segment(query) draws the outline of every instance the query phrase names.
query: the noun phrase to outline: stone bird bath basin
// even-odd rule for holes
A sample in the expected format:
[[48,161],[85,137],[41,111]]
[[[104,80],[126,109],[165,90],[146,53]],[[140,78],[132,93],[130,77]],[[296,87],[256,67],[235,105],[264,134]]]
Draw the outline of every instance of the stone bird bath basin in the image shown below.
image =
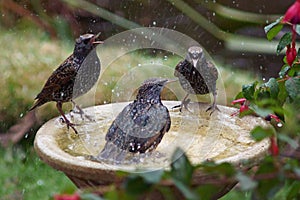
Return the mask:
[[[267,124],[263,119],[252,116],[248,116],[241,118],[230,115],[238,110],[237,109],[218,105],[220,111],[215,111],[211,116],[205,111],[209,105],[194,103],[189,104],[189,108],[191,112],[185,111],[181,113],[177,110],[171,111],[173,106],[180,104],[180,101],[162,101],[169,109],[172,123],[170,131],[166,133],[160,144],[154,152],[149,156],[137,163],[116,165],[107,163],[96,162],[86,159],[86,155],[90,155],[97,156],[102,149],[105,143],[104,137],[111,123],[118,114],[129,102],[117,103],[97,106],[84,109],[85,113],[93,117],[96,122],[91,122],[85,119],[84,122],[78,114],[73,114],[73,122],[81,124],[77,128],[79,135],[76,135],[70,128],[69,132],[64,124],[61,124],[59,117],[51,120],[44,124],[39,130],[36,135],[34,145],[37,152],[41,159],[54,168],[63,172],[80,188],[93,186],[97,187],[112,184],[120,181],[120,177],[116,176],[116,171],[137,172],[141,173],[147,171],[163,168],[167,170],[170,165],[171,155],[177,147],[181,147],[186,153],[192,163],[197,164],[207,160],[213,160],[218,163],[223,162],[230,162],[240,166],[244,160],[250,161],[253,165],[266,154],[270,144],[268,140],[264,140],[256,142],[250,138],[250,130],[257,125],[261,125],[266,126]],[[194,184],[205,184],[201,172],[194,179]]]

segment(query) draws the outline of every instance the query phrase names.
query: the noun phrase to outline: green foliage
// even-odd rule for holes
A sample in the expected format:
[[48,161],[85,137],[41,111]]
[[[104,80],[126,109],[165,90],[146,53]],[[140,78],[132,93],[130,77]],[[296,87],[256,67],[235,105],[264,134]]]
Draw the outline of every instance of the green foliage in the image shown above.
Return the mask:
[[267,33],[267,39],[270,41],[280,32],[283,27],[284,26],[280,23],[282,19],[282,17],[281,17],[274,22],[264,27],[266,28],[264,28],[266,35]]
[[291,77],[293,78],[289,78],[285,83],[286,90],[289,97],[292,103],[294,101],[300,100],[300,78],[298,77]]
[[277,47],[277,50],[276,51],[278,55],[285,47],[291,43],[292,39],[292,34],[289,32],[288,32],[284,34],[282,38],[281,38]]
[[251,129],[251,135],[256,141],[260,141],[266,138],[270,137],[275,134],[275,132],[273,128],[271,127],[264,128],[260,126],[255,127],[252,131]]
[[242,93],[245,98],[249,100],[253,100],[255,98],[254,95],[255,89],[258,82],[253,82],[255,83],[244,85],[242,87]]
[[0,148],[1,159],[0,164],[0,178],[1,176],[0,183],[1,186],[0,191],[0,195],[1,199],[21,199],[28,200],[35,199],[48,200],[53,194],[58,193],[72,193],[75,191],[75,187],[73,183],[66,177],[62,173],[55,170],[50,167],[40,160],[32,149],[30,149],[27,151],[21,148],[17,147],[10,147],[5,149]]
[[250,178],[249,176],[244,174],[245,173],[239,172],[236,175],[236,179],[239,181],[241,190],[246,191],[255,189],[257,187],[258,183]]

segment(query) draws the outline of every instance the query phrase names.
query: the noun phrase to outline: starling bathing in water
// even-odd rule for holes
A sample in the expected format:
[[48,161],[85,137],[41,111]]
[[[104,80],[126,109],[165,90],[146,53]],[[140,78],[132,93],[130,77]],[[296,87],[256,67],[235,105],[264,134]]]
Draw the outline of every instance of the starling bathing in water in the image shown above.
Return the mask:
[[95,50],[94,50],[97,45],[104,42],[98,41],[99,34],[96,35],[92,34],[84,34],[77,38],[76,41],[75,47],[72,54],[54,71],[48,79],[43,88],[41,92],[36,96],[36,101],[30,110],[32,110],[46,103],[51,101],[55,101],[58,110],[62,116],[68,128],[70,127],[77,133],[73,123],[70,122],[65,115],[62,109],[62,104],[66,102],[72,102],[82,113],[82,110],[75,103],[72,99],[73,99],[82,95],[89,91],[97,81],[100,73],[100,62]]
[[167,108],[161,102],[160,94],[165,84],[169,80],[165,79],[152,78],[145,81],[139,89],[135,100],[123,109],[113,122],[108,131],[105,138],[107,142],[104,148],[98,157],[105,160],[113,158],[115,162],[122,162],[128,152],[135,153],[144,153],[153,151],[161,141],[165,133],[169,131],[171,123],[169,112]]
[[[182,102],[180,106],[180,111],[184,106],[186,109],[189,102],[186,98],[191,94],[202,95],[210,93],[214,94],[213,95],[213,102],[211,106],[206,110],[212,110],[211,115],[216,109],[218,110],[216,103],[216,94],[217,96],[216,87],[216,82],[218,78],[218,72],[214,64],[206,60],[204,53],[201,47],[197,46],[191,46],[188,50],[185,60],[178,63],[175,69],[174,76],[178,77],[180,83],[182,87],[187,93]],[[178,105],[174,107],[179,107]]]

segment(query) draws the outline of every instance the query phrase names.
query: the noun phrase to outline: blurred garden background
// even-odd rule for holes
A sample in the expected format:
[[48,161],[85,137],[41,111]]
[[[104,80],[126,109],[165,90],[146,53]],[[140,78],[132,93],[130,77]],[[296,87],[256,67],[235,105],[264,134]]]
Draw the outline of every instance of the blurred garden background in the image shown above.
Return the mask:
[[[291,0],[271,2],[267,0],[213,0],[126,0],[120,1],[92,0],[0,0],[0,42],[1,46],[0,57],[0,83],[1,87],[0,106],[0,138],[1,142],[0,155],[0,199],[50,199],[54,193],[74,192],[75,187],[63,174],[50,168],[39,159],[33,149],[33,142],[36,131],[44,122],[58,115],[54,103],[49,103],[40,108],[35,114],[29,114],[28,109],[32,106],[34,99],[53,70],[72,53],[75,38],[84,33],[96,33],[101,32],[101,39],[105,40],[114,35],[130,29],[142,27],[162,27],[178,31],[192,38],[200,43],[210,55],[218,67],[225,87],[228,106],[243,85],[256,79],[264,80],[277,75],[281,68],[283,55],[276,55],[277,42],[265,40],[264,26],[274,21],[284,14],[287,8],[295,1]],[[99,84],[96,91],[96,104],[111,103],[113,89],[117,78],[110,77],[121,77],[125,69],[119,67],[125,64],[129,67],[137,66],[140,58],[153,62],[161,62],[166,65],[175,67],[182,58],[165,52],[155,51],[135,52],[138,56],[134,59],[125,57],[112,65],[101,77]],[[224,199],[238,198],[234,192],[230,192]],[[166,95],[165,99],[177,99],[171,95]],[[65,105],[65,111],[71,110],[71,105]],[[116,49],[112,49],[108,54],[113,54]],[[164,59],[167,54],[168,59]]]

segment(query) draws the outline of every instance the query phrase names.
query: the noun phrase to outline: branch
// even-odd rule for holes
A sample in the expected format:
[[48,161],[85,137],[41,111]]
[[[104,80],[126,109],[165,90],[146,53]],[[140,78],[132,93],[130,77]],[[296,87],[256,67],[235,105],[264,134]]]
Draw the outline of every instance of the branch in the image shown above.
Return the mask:
[[15,144],[19,142],[30,129],[37,121],[35,114],[35,111],[30,111],[25,115],[19,123],[13,126],[5,133],[0,134],[0,144],[5,147],[9,145],[10,143]]

